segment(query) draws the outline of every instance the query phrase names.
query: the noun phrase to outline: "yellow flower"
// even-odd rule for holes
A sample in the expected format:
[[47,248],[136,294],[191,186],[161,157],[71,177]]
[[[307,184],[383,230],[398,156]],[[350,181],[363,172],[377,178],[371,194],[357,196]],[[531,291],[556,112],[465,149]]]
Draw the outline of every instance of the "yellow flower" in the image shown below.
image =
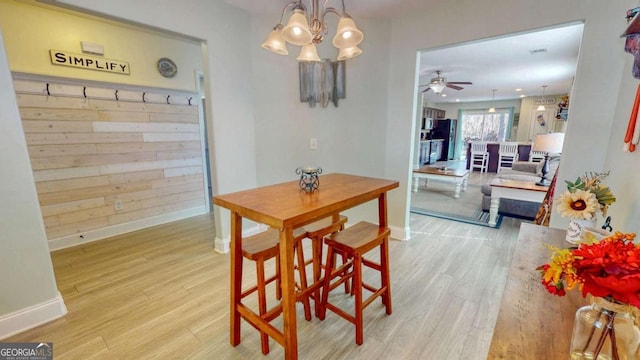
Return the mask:
[[596,211],[600,209],[600,206],[595,195],[591,192],[578,189],[573,192],[568,191],[561,195],[558,200],[558,210],[562,216],[577,219],[590,219],[594,216]]

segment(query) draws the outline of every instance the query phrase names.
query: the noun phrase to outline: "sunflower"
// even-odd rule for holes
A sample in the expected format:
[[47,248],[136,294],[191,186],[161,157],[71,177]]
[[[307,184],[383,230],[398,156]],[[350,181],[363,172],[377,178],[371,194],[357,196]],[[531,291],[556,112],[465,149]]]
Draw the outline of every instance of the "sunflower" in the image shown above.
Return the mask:
[[562,216],[577,219],[591,219],[600,208],[599,204],[595,195],[591,192],[578,189],[573,192],[568,191],[561,195],[558,200],[559,203],[557,208]]

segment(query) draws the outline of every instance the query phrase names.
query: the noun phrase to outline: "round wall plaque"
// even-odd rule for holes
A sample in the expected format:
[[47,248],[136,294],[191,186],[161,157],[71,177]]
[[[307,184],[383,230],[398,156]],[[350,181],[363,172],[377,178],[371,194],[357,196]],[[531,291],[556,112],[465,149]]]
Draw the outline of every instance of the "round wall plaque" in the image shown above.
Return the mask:
[[158,60],[157,64],[157,68],[161,75],[167,78],[171,78],[175,76],[177,73],[177,66],[171,59],[167,58],[162,58]]

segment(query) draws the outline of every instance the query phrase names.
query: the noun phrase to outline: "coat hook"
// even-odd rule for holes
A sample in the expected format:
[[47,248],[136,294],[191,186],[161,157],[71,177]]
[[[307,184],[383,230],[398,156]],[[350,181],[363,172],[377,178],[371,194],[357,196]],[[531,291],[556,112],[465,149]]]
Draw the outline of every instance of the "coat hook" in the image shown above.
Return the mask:
[[145,98],[146,92],[143,92],[142,95],[142,99],[143,103],[146,103],[146,99]]
[[171,95],[167,95],[166,100],[167,104],[170,104],[169,100],[170,96]]
[[191,106],[192,104],[191,105],[192,97],[188,97],[188,105]]
[[119,101],[118,90],[115,90],[115,97],[116,101]]
[[52,95],[50,94],[50,90],[49,88],[50,84],[48,83],[46,83],[46,88],[47,96],[48,96]]
[[84,86],[83,89],[83,95],[86,100],[87,97],[86,90],[86,86]]

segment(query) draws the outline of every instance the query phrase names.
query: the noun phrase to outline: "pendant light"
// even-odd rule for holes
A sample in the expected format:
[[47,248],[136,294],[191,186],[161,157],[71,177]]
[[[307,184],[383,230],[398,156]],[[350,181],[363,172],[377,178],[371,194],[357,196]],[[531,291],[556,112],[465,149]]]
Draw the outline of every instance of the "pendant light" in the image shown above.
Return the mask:
[[495,113],[496,111],[496,110],[493,104],[494,104],[495,91],[496,93],[497,89],[496,89],[492,89],[493,94],[492,95],[491,107],[488,110],[489,113]]
[[543,85],[542,88],[542,95],[541,104],[537,107],[537,111],[545,111],[546,109],[544,105],[545,100],[544,96],[547,85]]

